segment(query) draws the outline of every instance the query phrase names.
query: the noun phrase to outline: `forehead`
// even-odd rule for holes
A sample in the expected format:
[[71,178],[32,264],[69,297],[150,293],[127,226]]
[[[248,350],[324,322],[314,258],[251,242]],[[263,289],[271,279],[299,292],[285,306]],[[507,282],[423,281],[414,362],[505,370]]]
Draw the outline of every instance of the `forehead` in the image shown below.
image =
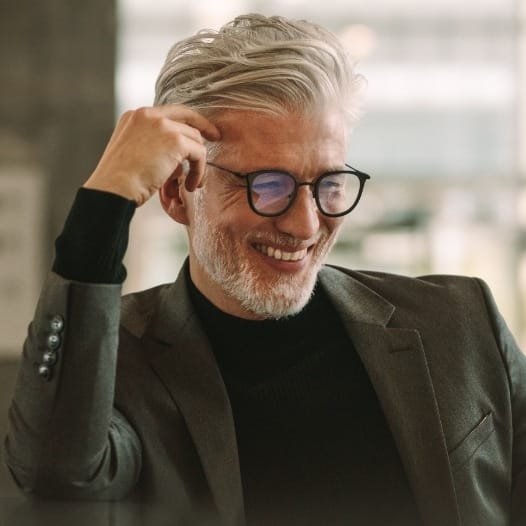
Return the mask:
[[235,168],[245,170],[261,167],[291,167],[306,164],[318,163],[331,165],[343,162],[345,151],[345,130],[343,116],[335,110],[327,110],[309,114],[289,114],[281,117],[260,112],[237,110],[224,112],[215,116],[213,120],[222,133],[220,160],[244,164]]

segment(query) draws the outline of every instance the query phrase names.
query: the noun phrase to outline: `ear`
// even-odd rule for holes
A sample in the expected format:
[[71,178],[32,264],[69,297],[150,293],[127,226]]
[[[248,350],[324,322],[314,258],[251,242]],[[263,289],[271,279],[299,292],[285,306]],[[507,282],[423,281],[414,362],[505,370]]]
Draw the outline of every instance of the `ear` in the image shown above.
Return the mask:
[[184,178],[180,170],[178,168],[166,181],[161,187],[159,191],[160,200],[164,210],[169,216],[177,222],[185,225],[189,225],[188,216],[188,211],[184,187]]

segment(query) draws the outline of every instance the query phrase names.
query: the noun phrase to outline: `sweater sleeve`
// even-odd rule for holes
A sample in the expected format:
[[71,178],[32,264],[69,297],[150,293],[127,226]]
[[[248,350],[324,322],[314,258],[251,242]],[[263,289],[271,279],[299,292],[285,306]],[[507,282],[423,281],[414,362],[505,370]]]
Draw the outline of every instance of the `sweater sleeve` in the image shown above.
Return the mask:
[[88,283],[99,283],[118,284],[123,282],[126,277],[126,270],[122,262],[128,245],[130,223],[136,208],[135,202],[115,194],[81,187],[78,191],[62,231],[55,243],[56,256],[53,265],[53,271],[65,279]]

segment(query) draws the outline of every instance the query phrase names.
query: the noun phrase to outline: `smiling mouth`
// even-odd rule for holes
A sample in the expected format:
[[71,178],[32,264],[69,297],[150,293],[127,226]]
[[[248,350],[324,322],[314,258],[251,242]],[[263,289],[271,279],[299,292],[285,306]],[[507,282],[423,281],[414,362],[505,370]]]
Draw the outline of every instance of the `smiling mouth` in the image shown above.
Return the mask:
[[298,261],[302,259],[307,255],[308,249],[304,249],[292,252],[287,251],[280,249],[276,249],[272,247],[261,244],[253,244],[254,248],[263,254],[277,260],[284,261]]

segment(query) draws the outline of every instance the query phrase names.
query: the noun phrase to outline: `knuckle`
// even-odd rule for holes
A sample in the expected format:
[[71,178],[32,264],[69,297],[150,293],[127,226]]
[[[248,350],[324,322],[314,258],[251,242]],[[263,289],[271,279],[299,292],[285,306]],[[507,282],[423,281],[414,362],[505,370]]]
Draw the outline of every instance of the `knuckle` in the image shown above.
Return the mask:
[[128,124],[133,118],[134,112],[133,110],[128,110],[123,113],[120,117],[117,124],[121,126]]
[[151,108],[146,106],[142,106],[144,107],[140,107],[135,110],[135,114],[139,116],[148,116],[151,111]]
[[133,115],[134,111],[132,110],[126,110],[121,116],[121,120],[127,120]]
[[154,116],[154,111],[152,108],[148,107],[140,107],[133,112],[134,114],[133,116],[135,120],[143,121],[147,120],[151,120]]
[[169,137],[170,143],[174,146],[179,148],[183,147],[185,142],[184,137],[179,131],[175,130],[168,130],[166,125],[161,123],[160,125],[166,132]]

